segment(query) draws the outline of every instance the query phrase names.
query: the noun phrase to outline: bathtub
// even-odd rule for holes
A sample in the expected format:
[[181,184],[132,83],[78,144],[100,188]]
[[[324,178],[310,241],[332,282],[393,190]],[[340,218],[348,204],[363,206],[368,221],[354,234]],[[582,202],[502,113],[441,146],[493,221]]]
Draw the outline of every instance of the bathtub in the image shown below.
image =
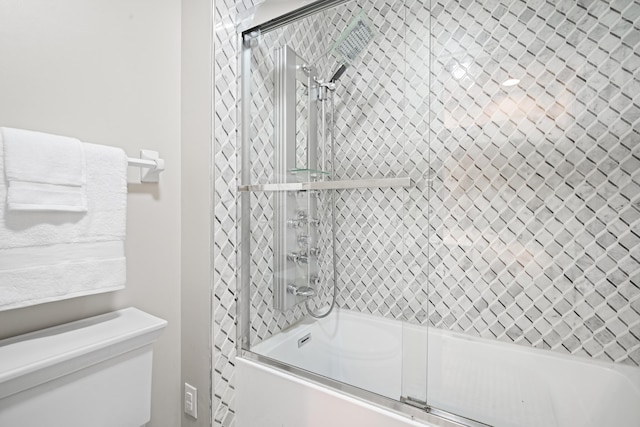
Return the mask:
[[[512,344],[472,337],[454,332],[408,324],[344,310],[336,310],[329,317],[318,320],[305,320],[253,347],[245,356],[260,355],[238,359],[238,427],[257,425],[255,420],[243,420],[242,416],[259,407],[260,425],[301,427],[324,426],[382,426],[446,425],[423,415],[419,422],[412,415],[416,411],[407,405],[389,405],[383,402],[396,402],[405,397],[427,402],[435,414],[440,410],[493,426],[546,427],[586,426],[640,427],[640,368],[590,360]],[[348,391],[362,389],[373,393],[356,393],[355,397],[312,380],[324,377],[331,379],[328,383]],[[341,414],[334,422],[327,418],[337,411]],[[368,402],[361,396],[380,397]],[[275,360],[279,363],[259,363],[266,360]],[[355,416],[356,424],[347,420]]]

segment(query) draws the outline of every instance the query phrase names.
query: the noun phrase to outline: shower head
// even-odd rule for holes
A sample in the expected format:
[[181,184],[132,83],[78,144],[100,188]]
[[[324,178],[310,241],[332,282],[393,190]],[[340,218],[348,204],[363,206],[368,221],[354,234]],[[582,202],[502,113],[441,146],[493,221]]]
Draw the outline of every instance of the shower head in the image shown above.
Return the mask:
[[375,37],[375,32],[367,18],[362,11],[352,21],[344,32],[340,36],[334,45],[332,51],[341,61],[343,65],[350,65],[359,55],[364,49]]
[[347,66],[343,64],[334,72],[334,73],[330,79],[329,78],[329,83],[334,83],[343,75],[347,68]]
[[329,80],[330,83],[335,83],[344,73],[349,65],[351,65],[360,54],[375,37],[375,32],[369,22],[364,15],[364,11],[355,17],[344,32],[340,36],[334,45],[331,50],[338,58],[341,64]]

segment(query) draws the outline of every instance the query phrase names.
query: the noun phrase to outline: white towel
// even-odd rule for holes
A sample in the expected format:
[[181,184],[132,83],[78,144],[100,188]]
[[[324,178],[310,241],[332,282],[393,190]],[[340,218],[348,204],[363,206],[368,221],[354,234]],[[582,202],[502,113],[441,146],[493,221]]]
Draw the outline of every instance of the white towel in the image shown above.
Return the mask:
[[8,208],[14,210],[86,212],[87,208],[85,184],[86,174],[83,144],[77,139],[38,132],[9,128],[0,128],[0,137],[3,141],[5,174],[8,186],[7,197]]
[[[126,261],[124,253],[124,242],[126,234],[126,199],[127,195],[126,176],[127,161],[126,154],[121,149],[85,143],[87,213],[55,211],[50,212],[38,211],[31,212],[8,210],[4,204],[0,205],[0,311],[15,308],[85,295],[123,289],[126,281]],[[7,187],[4,180],[0,179],[0,200],[5,200]],[[2,157],[0,158],[0,177],[4,174]],[[0,145],[0,156],[4,153]]]

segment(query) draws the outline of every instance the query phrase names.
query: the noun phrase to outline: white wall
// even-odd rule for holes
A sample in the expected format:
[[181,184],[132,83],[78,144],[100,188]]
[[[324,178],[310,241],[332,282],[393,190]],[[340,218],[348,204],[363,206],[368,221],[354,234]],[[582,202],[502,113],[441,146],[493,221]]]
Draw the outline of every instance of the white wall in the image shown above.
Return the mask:
[[0,313],[0,338],[128,306],[134,306],[170,321],[169,325],[155,348],[151,426],[180,426],[180,246],[180,30],[181,4],[179,0],[1,0],[0,5],[0,126],[16,127],[74,136],[89,142],[123,147],[130,156],[135,156],[140,148],[158,150],[165,159],[167,167],[159,185],[129,184],[127,233],[128,281],[126,290],[8,311]]
[[210,366],[211,350],[211,216],[212,209],[211,146],[212,69],[211,63],[212,0],[182,0],[182,111],[181,127],[182,135],[182,226],[181,230],[182,244],[181,274],[182,292],[182,383],[187,382],[198,389],[198,420],[183,414],[182,427],[206,427],[211,425],[211,407],[212,403]]

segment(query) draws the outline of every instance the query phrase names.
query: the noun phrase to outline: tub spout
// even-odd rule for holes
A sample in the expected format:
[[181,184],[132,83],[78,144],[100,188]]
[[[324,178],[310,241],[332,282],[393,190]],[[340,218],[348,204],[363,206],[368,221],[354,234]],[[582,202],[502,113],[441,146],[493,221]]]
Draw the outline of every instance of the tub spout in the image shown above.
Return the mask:
[[316,293],[314,289],[310,287],[306,286],[297,287],[296,285],[290,284],[287,287],[287,292],[295,296],[310,297],[312,297],[316,295]]

